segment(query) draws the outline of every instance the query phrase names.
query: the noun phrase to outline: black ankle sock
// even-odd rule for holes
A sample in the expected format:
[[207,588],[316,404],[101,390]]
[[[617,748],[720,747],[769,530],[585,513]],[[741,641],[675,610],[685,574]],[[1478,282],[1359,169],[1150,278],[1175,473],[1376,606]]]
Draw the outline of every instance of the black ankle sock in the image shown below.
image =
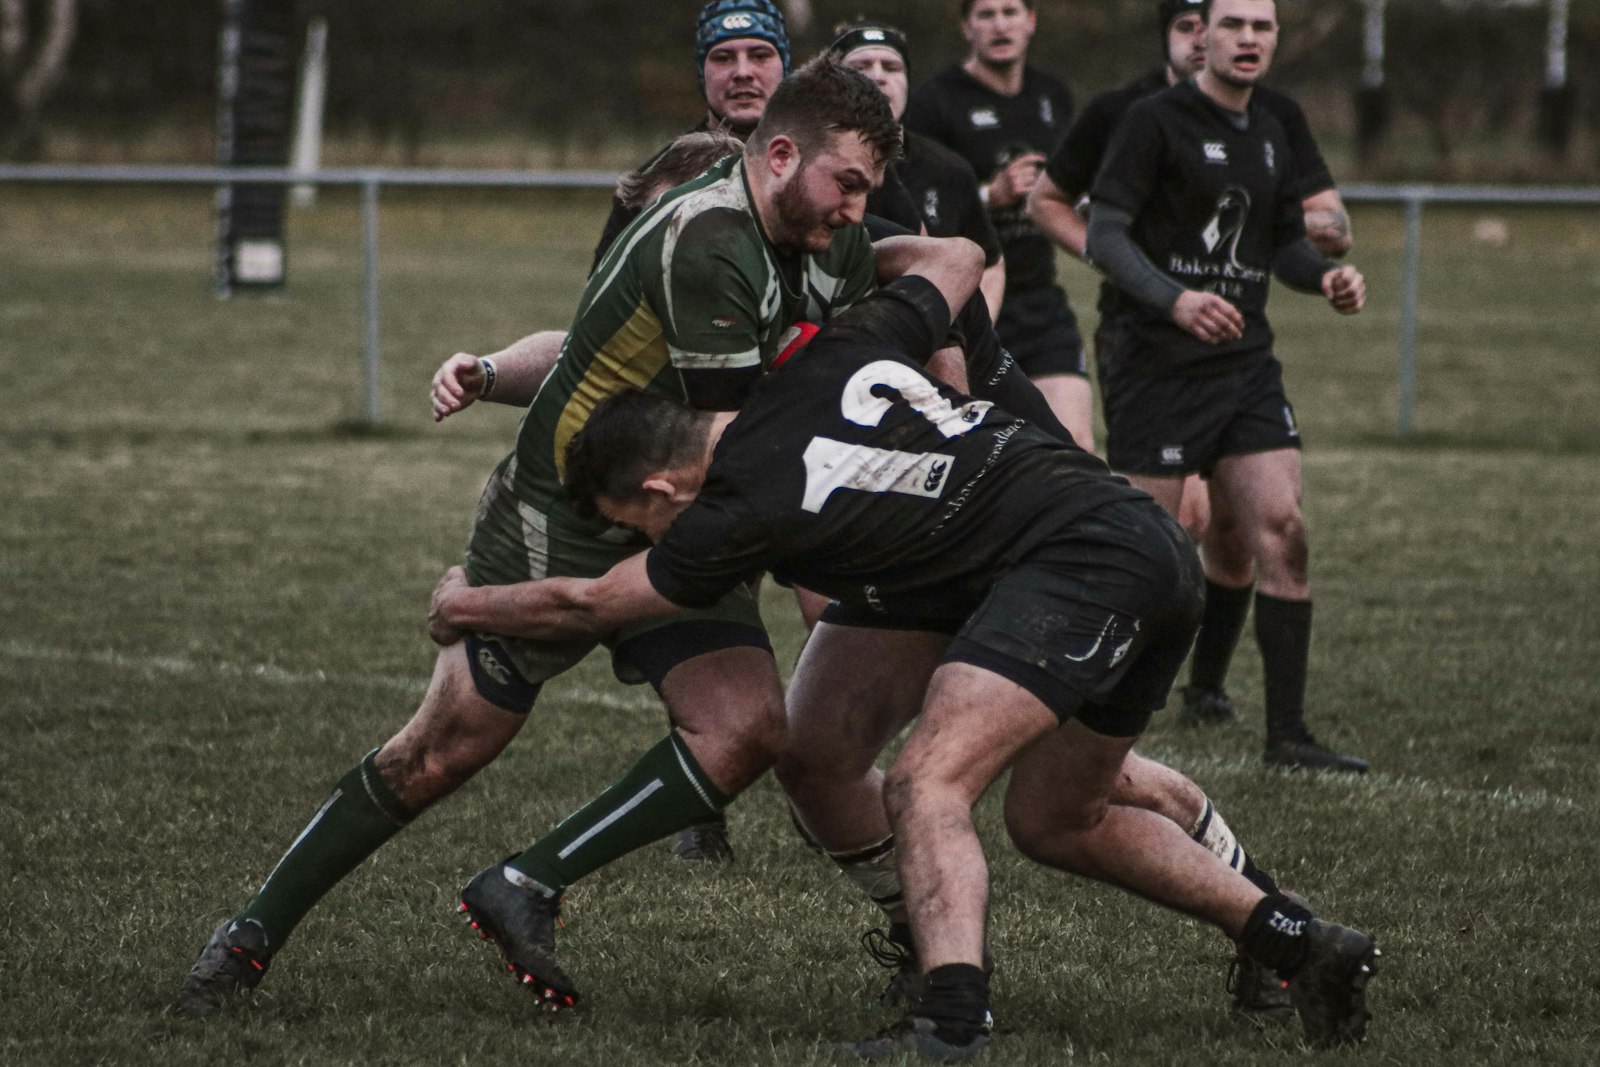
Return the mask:
[[940,1038],[956,1045],[965,1045],[989,1031],[991,1024],[988,993],[988,978],[981,967],[969,964],[946,964],[927,972],[927,987],[919,999],[913,1014],[933,1020]]
[[1273,969],[1286,980],[1304,963],[1308,949],[1306,926],[1314,916],[1309,910],[1281,893],[1274,893],[1266,897],[1256,906],[1247,920],[1240,942],[1245,952],[1259,963]]
[[1255,886],[1270,897],[1280,892],[1275,880],[1270,875],[1255,864],[1247,853],[1240,873]]
[[1248,617],[1253,589],[1252,585],[1236,588],[1224,587],[1207,579],[1204,611],[1194,647],[1190,671],[1190,685],[1219,692],[1223,687],[1235,649]]
[[1262,654],[1268,743],[1303,740],[1305,733],[1303,709],[1312,619],[1312,601],[1292,601],[1257,593],[1255,597],[1255,628],[1257,641]]

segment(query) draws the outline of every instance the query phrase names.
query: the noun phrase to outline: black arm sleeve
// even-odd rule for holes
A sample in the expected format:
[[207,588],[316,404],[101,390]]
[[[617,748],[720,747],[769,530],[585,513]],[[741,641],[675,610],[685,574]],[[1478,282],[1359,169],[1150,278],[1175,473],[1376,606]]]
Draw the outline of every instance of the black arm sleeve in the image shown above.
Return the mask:
[[939,290],[926,279],[915,275],[908,275],[895,280],[844,311],[828,324],[808,348],[815,354],[832,342],[887,348],[920,365],[924,365],[936,350],[945,346],[950,329],[950,310]]
[[1129,296],[1164,315],[1168,314],[1184,287],[1159,270],[1131,237],[1132,218],[1125,210],[1103,203],[1097,204],[1089,219],[1087,234],[1087,252],[1092,262]]
[[1337,265],[1326,259],[1305,238],[1280,247],[1274,257],[1273,270],[1275,275],[1290,287],[1303,292],[1320,293],[1322,278],[1330,270],[1335,269]]

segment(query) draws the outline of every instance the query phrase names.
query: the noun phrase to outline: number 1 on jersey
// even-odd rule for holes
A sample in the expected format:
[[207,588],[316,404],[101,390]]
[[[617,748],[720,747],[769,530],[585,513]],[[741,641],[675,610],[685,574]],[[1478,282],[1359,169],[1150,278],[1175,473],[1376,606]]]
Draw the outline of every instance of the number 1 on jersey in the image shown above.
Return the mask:
[[[803,457],[807,474],[803,510],[818,513],[835,490],[844,489],[878,493],[891,492],[934,499],[942,495],[954,458],[936,452],[915,453],[880,449],[817,436],[808,445]],[[840,401],[843,417],[857,425],[876,427],[896,401],[872,392],[878,384],[896,390],[899,401],[911,407],[948,440],[971,431],[993,405],[985,401],[972,401],[957,409],[929,380],[907,365],[884,359],[860,368],[847,383]]]

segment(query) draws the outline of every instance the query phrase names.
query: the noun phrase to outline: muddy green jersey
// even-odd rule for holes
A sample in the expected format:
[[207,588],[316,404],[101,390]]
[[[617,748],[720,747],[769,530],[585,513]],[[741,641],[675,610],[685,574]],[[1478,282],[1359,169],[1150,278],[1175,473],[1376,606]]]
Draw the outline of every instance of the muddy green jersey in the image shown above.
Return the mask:
[[661,392],[706,410],[735,410],[780,349],[785,332],[798,320],[823,321],[870,293],[875,281],[870,238],[859,224],[836,231],[828,250],[818,255],[784,255],[765,238],[753,207],[742,160],[735,155],[698,178],[665,194],[618,237],[591,276],[559,359],[526,415],[516,445],[515,497],[541,510],[567,511],[561,481],[566,446],[602,398],[629,388]]

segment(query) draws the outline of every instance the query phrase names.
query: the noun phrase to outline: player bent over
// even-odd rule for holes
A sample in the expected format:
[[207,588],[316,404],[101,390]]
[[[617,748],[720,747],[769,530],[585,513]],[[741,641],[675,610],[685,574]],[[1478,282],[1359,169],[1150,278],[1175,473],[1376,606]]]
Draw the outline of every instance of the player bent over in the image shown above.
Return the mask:
[[[603,403],[569,446],[565,483],[577,506],[647,535],[656,545],[597,579],[557,579],[475,590],[449,581],[436,599],[436,639],[481,626],[547,640],[612,630],[630,620],[666,616],[714,601],[763,571],[829,595],[860,618],[962,618],[959,632],[940,658],[909,745],[889,773],[887,799],[900,851],[899,867],[927,985],[903,1020],[853,1048],[866,1057],[912,1051],[938,1058],[965,1057],[986,1047],[990,1025],[987,979],[982,966],[987,875],[969,809],[985,788],[1009,766],[1006,827],[1019,848],[1041,863],[1109,882],[1218,926],[1260,963],[1283,975],[1310,1042],[1331,1045],[1361,1040],[1366,1026],[1365,988],[1378,954],[1369,936],[1319,919],[1287,894],[1263,892],[1164,814],[1111,802],[1134,740],[1163,701],[1199,623],[1203,579],[1195,550],[1174,519],[1091,457],[992,406],[941,387],[918,368],[946,335],[950,293],[924,277],[899,280],[841,315],[785,367],[757,384],[739,414],[698,412],[662,398],[623,393]],[[494,864],[471,882],[463,900],[500,935],[530,929],[545,900],[560,890]]]
[[[798,319],[828,318],[870,290],[876,281],[873,248],[861,221],[867,195],[899,148],[899,131],[882,96],[867,78],[824,59],[810,64],[777,87],[742,155],[725,161],[655,202],[625,231],[591,277],[560,358],[521,423],[516,448],[495,470],[481,500],[467,559],[474,581],[508,583],[555,575],[599,575],[637,549],[608,523],[579,515],[568,504],[560,480],[566,444],[606,394],[641,387],[711,410],[735,409],[781,348],[785,332]],[[486,631],[442,651],[421,707],[396,735],[349,770],[244,910],[218,927],[181,986],[173,1009],[192,1018],[214,1015],[237,991],[254,986],[304,915],[331,888],[426,808],[453,791],[496,756],[520,730],[544,682],[579,661],[598,639],[513,643]],[[516,858],[517,868],[540,880],[575,880],[644,844],[710,818],[770,765],[783,745],[784,713],[778,674],[753,595],[737,590],[702,613],[604,635],[620,676],[653,683],[668,708],[674,730],[641,757],[622,782],[564,820],[560,832]],[[541,968],[539,998],[569,1005],[577,994],[554,965]],[[645,797],[626,792],[627,784],[641,777],[655,785]]]

